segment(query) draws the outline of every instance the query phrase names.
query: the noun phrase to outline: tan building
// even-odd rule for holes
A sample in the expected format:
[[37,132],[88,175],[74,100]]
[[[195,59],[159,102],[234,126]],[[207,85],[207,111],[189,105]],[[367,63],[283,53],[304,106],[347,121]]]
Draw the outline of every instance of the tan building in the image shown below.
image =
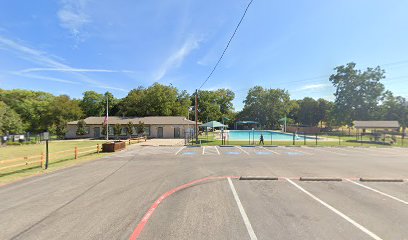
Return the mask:
[[[144,135],[150,138],[183,138],[190,133],[194,131],[195,122],[187,119],[181,116],[163,116],[141,117],[123,117],[111,116],[108,121],[109,127],[109,135],[112,140],[114,138],[113,131],[113,126],[116,124],[120,124],[123,126],[121,132],[120,137],[125,138],[128,136],[126,128],[127,124],[131,122],[136,125],[140,122],[143,122],[145,127]],[[76,135],[78,121],[73,121],[68,123],[67,131],[65,138],[69,139],[80,138],[105,138],[106,136],[102,134],[102,128],[105,117],[89,117],[85,119],[87,135]],[[136,130],[134,130],[132,136],[137,136]]]

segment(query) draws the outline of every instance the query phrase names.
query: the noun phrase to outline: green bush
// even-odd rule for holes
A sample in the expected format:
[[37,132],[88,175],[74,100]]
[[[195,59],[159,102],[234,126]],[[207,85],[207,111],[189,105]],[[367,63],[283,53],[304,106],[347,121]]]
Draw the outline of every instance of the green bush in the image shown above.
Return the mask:
[[21,143],[17,142],[7,142],[7,145],[12,146],[23,145]]

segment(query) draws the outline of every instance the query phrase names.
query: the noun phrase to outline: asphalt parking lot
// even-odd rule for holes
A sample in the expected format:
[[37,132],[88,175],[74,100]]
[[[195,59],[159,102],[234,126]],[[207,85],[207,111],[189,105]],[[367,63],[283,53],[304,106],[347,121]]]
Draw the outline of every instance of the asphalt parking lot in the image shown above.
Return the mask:
[[[0,188],[0,239],[303,239],[408,239],[408,149],[368,148],[262,147],[221,147],[217,146],[199,147],[171,147],[138,146],[103,159],[53,173],[28,179]],[[252,177],[267,177],[268,180],[247,180]],[[392,179],[396,182],[382,182]]]

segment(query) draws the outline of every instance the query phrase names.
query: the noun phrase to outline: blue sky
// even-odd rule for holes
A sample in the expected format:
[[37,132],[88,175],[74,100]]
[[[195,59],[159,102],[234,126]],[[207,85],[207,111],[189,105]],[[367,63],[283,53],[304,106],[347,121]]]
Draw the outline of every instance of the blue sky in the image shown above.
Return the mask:
[[[110,91],[117,97],[125,97],[128,91],[141,85],[148,86],[155,82],[172,85],[192,92],[201,85],[220,56],[247,4],[247,0],[209,0],[203,1],[185,0],[138,1],[134,0],[15,0],[0,2],[0,88],[9,89],[17,88],[45,91],[80,98],[85,90]],[[327,79],[335,66],[354,61],[359,68],[381,65],[386,71],[385,87],[398,95],[408,97],[408,1],[394,0],[334,0],[328,1],[254,0],[239,30],[219,67],[203,89],[228,88],[236,92],[235,108],[239,111],[249,88],[256,85],[272,88],[286,88],[296,100],[305,96],[320,97],[332,100],[334,90]]]

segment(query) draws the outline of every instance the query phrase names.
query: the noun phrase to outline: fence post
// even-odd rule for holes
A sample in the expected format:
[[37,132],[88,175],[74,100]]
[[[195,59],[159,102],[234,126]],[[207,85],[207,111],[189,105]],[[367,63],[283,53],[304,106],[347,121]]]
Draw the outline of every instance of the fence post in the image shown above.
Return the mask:
[[316,133],[315,141],[316,143],[316,147],[318,144],[318,133]]
[[74,158],[77,159],[78,157],[78,149],[79,148],[75,147],[74,152]]
[[97,151],[98,155],[100,151],[100,146],[101,145],[97,144]]
[[293,134],[293,145],[295,145],[295,131]]
[[25,165],[28,165],[28,157],[24,157]]
[[44,157],[44,152],[41,152],[41,168],[44,168],[44,161],[45,155]]
[[128,145],[131,145],[131,139],[128,140]]
[[341,145],[341,135],[339,133],[339,145]]
[[273,132],[271,132],[271,145],[273,145]]
[[304,145],[306,145],[306,134],[304,133],[303,132],[304,136]]

